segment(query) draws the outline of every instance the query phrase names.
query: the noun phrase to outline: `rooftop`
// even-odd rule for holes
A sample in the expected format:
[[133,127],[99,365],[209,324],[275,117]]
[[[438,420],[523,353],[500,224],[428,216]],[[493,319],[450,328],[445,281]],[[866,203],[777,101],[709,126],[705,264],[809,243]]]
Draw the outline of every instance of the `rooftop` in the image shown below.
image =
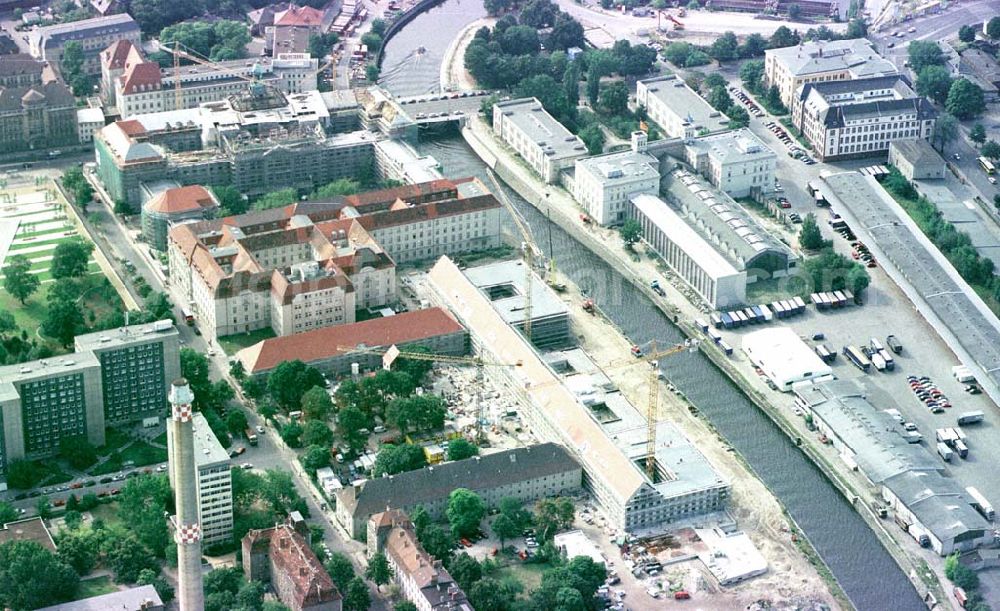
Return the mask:
[[41,517],[35,517],[5,523],[0,531],[0,544],[15,541],[32,541],[55,553],[57,548],[50,533]]
[[561,159],[586,155],[587,149],[583,141],[572,133],[545,110],[536,98],[523,98],[499,103],[494,106],[529,139],[544,151],[545,155],[553,159]]
[[458,461],[448,462],[398,474],[365,480],[352,495],[346,494],[337,502],[345,502],[348,510],[355,515],[371,515],[390,508],[400,508],[437,500],[446,496],[457,487],[478,490],[500,487],[531,479],[564,473],[581,467],[565,449],[553,442],[538,445],[498,451]]
[[80,600],[65,603],[43,608],[37,611],[140,611],[148,608],[150,604],[156,609],[163,609],[163,604],[153,585],[143,585],[124,590]]
[[630,203],[669,237],[670,241],[676,244],[685,252],[697,259],[699,266],[714,279],[739,274],[738,270],[717,252],[714,246],[688,225],[684,219],[659,197],[647,194],[639,194],[631,198]]
[[927,528],[940,541],[965,538],[974,533],[976,539],[993,528],[971,505],[971,499],[954,479],[944,477],[938,472],[929,472],[909,471],[895,475],[883,483],[909,509],[920,524]]
[[65,375],[85,369],[99,367],[100,363],[96,356],[91,351],[83,351],[52,358],[36,360],[19,364],[0,367],[0,387],[9,384],[17,384],[27,380]]
[[729,119],[726,115],[713,108],[703,97],[686,85],[684,81],[672,73],[638,81],[639,86],[643,86],[647,89],[649,96],[654,97],[679,117],[695,128],[703,128],[712,133],[728,129]]
[[898,71],[893,63],[882,58],[874,49],[871,42],[866,39],[858,39],[827,41],[810,41],[794,46],[768,50],[764,53],[769,58],[773,56],[794,76],[805,76],[820,73],[848,70],[853,78],[894,74]]
[[202,413],[196,412],[193,416],[193,435],[196,467],[201,468],[229,463],[230,458],[228,453],[218,440]]
[[178,330],[170,319],[147,324],[133,325],[75,336],[75,348],[78,353],[89,350],[101,351],[148,340],[159,340],[164,337],[175,337],[179,335]]
[[613,186],[617,184],[650,179],[659,177],[659,163],[657,159],[647,154],[626,151],[584,158],[576,161],[575,165],[577,174],[583,171],[589,173],[604,185]]
[[932,164],[943,165],[945,162],[941,156],[932,146],[928,141],[921,138],[916,139],[894,140],[890,143],[890,148],[897,150],[901,156],[915,166],[926,164]]
[[177,214],[208,209],[217,208],[219,204],[213,194],[203,186],[196,185],[168,189],[151,198],[144,206],[145,212],[157,213],[166,215]]
[[838,128],[846,126],[848,122],[870,119],[876,119],[887,116],[892,117],[905,113],[913,113],[919,121],[935,118],[938,114],[929,100],[925,98],[902,99],[884,100],[834,106],[826,117],[825,125],[829,128]]
[[464,327],[441,308],[430,308],[349,324],[335,326],[264,340],[238,352],[236,356],[244,365],[247,371],[254,374],[269,371],[282,362],[293,358],[308,362],[329,359],[350,351],[342,350],[342,346],[386,347],[406,344],[443,335],[464,332]]
[[33,40],[45,41],[46,47],[49,42],[58,44],[65,40],[80,39],[100,33],[122,32],[133,31],[138,35],[140,26],[127,12],[113,15],[91,18],[73,22],[57,24],[37,28],[30,34]]
[[[523,260],[519,259],[493,263],[465,269],[464,275],[490,300],[493,307],[508,323],[515,325],[523,324],[525,320],[525,269]],[[536,274],[532,273],[530,279],[532,321],[553,317],[568,315],[568,307]]]
[[747,128],[693,139],[687,146],[701,152],[707,153],[723,164],[758,161],[776,158],[776,154],[758,137]]

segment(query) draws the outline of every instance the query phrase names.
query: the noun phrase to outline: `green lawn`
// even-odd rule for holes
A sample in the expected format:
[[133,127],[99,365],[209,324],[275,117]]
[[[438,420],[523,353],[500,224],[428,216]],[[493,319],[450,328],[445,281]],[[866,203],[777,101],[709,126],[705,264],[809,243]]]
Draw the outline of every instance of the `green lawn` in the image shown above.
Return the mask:
[[[77,240],[78,238],[70,236],[66,236],[66,237],[44,240],[26,242],[22,243],[12,244],[9,250],[12,254],[11,256],[18,254],[19,251],[40,246],[49,246],[53,248],[63,243]],[[31,257],[32,253],[26,253],[25,256]]]
[[80,581],[77,593],[77,599],[79,600],[102,595],[118,591],[119,588],[113,583],[110,576],[99,577]]
[[112,456],[106,461],[93,469],[89,474],[96,476],[117,472],[123,468],[125,463],[130,461],[134,462],[134,467],[139,467],[161,463],[167,461],[167,453],[166,449],[153,446],[138,440],[128,447]]
[[165,432],[160,434],[160,435],[153,439],[153,442],[160,444],[165,446],[167,443],[167,433]]
[[219,338],[218,342],[220,346],[227,354],[231,356],[241,349],[251,346],[261,341],[275,337],[273,330],[268,327],[259,330],[246,333],[232,335]]
[[747,285],[747,300],[751,303],[768,303],[778,300],[783,300],[802,295],[801,289],[805,286],[803,279],[795,277],[787,277],[786,278],[759,280]]
[[110,428],[106,428],[105,435],[105,445],[99,448],[99,453],[102,455],[106,455],[118,450],[126,444],[131,439],[118,429]]
[[551,567],[547,564],[535,563],[524,563],[517,560],[511,560],[511,564],[496,571],[493,577],[500,580],[506,577],[512,577],[524,585],[524,591],[529,592],[539,587],[544,571]]

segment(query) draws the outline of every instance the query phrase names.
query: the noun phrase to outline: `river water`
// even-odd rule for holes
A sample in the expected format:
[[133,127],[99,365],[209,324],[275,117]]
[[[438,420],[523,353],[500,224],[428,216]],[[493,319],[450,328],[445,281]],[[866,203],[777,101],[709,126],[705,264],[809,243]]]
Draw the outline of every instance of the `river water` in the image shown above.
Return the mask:
[[[856,511],[820,472],[769,419],[701,353],[682,353],[661,362],[669,378],[742,456],[792,515],[839,581],[854,605],[862,611],[904,611],[926,609],[910,582]],[[664,345],[682,340],[683,336],[652,303],[602,260],[552,223],[510,189],[505,190],[528,223],[540,248],[555,255],[559,270],[579,285],[636,344],[655,339]],[[482,6],[474,0],[447,0],[439,7],[417,18],[387,44],[383,86],[396,95],[413,95],[437,90],[440,61],[450,41],[467,24],[482,16]],[[486,167],[459,136],[422,142],[419,152],[435,156],[447,177],[477,176],[489,184]],[[424,56],[437,57],[435,67],[422,60]],[[419,58],[413,52],[419,45],[427,49]]]

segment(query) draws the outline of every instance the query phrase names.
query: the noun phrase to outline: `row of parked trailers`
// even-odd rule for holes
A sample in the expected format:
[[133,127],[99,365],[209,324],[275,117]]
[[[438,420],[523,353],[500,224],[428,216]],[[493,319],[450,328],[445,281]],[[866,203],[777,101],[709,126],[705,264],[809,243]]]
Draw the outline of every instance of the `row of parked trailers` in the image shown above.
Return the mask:
[[846,289],[838,291],[812,293],[809,300],[820,310],[845,307],[852,305],[854,301],[854,297],[852,292]]
[[[711,314],[711,324],[716,328],[732,329],[751,324],[759,324],[771,321],[776,318],[785,318],[798,315],[804,312],[806,304],[800,297],[792,299],[772,302],[771,304],[762,304],[750,306],[742,309],[715,313]],[[697,324],[707,330],[709,324],[699,320]]]

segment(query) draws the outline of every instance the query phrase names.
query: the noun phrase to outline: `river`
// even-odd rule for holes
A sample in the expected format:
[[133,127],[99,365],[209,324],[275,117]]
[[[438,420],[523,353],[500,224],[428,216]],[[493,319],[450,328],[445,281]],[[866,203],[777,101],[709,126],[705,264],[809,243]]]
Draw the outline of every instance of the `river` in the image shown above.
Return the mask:
[[[668,377],[734,447],[787,509],[832,571],[855,606],[862,611],[904,611],[926,609],[913,586],[864,521],[810,460],[701,353],[683,353],[662,362]],[[549,251],[549,241],[560,271],[595,299],[605,313],[637,344],[655,339],[663,345],[683,340],[681,332],[641,293],[635,290],[619,273],[547,219],[510,189],[506,192],[525,218],[542,250]],[[385,85],[395,95],[412,95],[436,90],[440,68],[418,63],[415,70],[411,46],[426,46],[426,55],[441,57],[451,40],[467,24],[481,16],[481,6],[467,16],[458,14],[459,7],[472,11],[470,0],[446,0],[443,5],[416,19],[386,46]],[[436,157],[447,177],[478,176],[488,183],[486,167],[459,136],[422,142],[419,151]],[[434,41],[420,34],[434,16]]]

